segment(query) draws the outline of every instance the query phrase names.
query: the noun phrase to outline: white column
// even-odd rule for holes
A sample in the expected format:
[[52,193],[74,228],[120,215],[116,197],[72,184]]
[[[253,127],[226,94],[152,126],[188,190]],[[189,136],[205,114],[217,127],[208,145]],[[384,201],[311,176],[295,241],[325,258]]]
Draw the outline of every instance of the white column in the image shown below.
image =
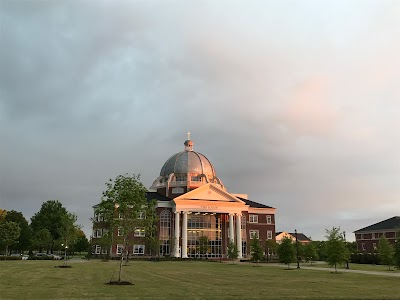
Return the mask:
[[238,254],[238,258],[242,258],[242,243],[241,226],[241,214],[236,214],[236,231]]
[[179,226],[180,222],[180,212],[175,212],[175,224],[174,241],[174,257],[179,257],[179,234],[180,230]]
[[229,216],[229,243],[232,242],[234,242],[234,225],[233,214],[230,213]]
[[182,254],[182,258],[187,258],[187,212],[183,212],[182,229],[182,248],[181,252]]

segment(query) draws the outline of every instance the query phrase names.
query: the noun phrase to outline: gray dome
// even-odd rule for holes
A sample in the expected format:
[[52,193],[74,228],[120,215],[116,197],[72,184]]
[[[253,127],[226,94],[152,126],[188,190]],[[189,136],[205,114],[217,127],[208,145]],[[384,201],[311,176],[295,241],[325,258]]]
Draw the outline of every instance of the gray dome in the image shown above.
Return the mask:
[[176,174],[185,174],[190,173],[199,175],[204,174],[208,179],[213,179],[216,175],[214,168],[210,161],[203,155],[197,152],[193,151],[183,151],[173,155],[166,161],[161,170],[160,176],[166,177],[173,173]]

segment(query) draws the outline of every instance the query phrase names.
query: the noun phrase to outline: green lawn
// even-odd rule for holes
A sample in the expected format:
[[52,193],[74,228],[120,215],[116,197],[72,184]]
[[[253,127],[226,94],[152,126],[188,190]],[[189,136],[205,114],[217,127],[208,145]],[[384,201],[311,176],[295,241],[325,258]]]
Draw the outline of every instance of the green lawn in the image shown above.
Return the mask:
[[95,260],[87,262],[77,262],[72,264],[72,268],[66,269],[54,268],[63,262],[49,261],[0,261],[0,299],[140,299],[299,299],[400,299],[400,278],[348,273],[335,274],[330,272],[298,269],[287,270],[271,267],[256,267],[251,264],[239,265],[224,264],[213,262],[158,262],[136,261],[123,268],[125,280],[130,280],[134,281],[134,286],[110,286],[106,284],[117,267],[117,262],[102,262]]

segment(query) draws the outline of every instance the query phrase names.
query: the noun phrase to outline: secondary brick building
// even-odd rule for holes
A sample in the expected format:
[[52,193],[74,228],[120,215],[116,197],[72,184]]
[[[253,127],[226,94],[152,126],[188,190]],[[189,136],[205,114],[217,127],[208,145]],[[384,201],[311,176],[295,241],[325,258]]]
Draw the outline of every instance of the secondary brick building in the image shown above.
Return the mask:
[[396,216],[377,223],[363,228],[358,230],[354,232],[356,240],[357,246],[357,250],[362,251],[371,252],[377,248],[379,243],[379,240],[384,234],[391,244],[394,244],[397,236],[400,229],[400,216]]

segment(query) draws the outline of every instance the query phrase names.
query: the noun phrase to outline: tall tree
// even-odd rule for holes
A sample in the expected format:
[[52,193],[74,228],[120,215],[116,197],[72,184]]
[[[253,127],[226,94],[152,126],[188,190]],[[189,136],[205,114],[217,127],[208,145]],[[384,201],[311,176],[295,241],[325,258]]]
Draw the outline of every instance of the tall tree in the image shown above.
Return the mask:
[[228,246],[227,253],[227,258],[232,259],[232,263],[234,264],[234,260],[238,258],[239,251],[236,243],[235,243],[231,240]]
[[337,265],[346,262],[349,257],[349,252],[343,237],[340,231],[340,227],[333,227],[332,230],[326,230],[327,235],[326,236],[327,240],[325,244],[325,249],[327,258],[326,259],[327,263],[332,267],[333,266],[335,267],[335,271],[337,274]]
[[75,243],[73,244],[72,249],[74,252],[84,252],[88,251],[89,246],[89,242],[84,232],[79,228],[77,228],[76,231],[75,235],[76,237]]
[[[118,230],[118,234],[114,236],[116,241],[124,246],[124,253],[127,253],[130,240],[129,237],[135,230],[152,230],[153,220],[156,219],[154,207],[147,202],[145,186],[140,181],[140,175],[126,175],[118,175],[115,180],[110,179],[106,184],[107,189],[103,193],[103,197],[101,202],[96,209],[96,213],[102,214],[113,230]],[[121,255],[119,269],[118,282],[121,282],[122,268],[123,259],[124,255]]]
[[5,216],[5,221],[10,221],[14,222],[18,224],[21,230],[20,235],[18,239],[18,243],[14,243],[16,244],[10,246],[10,250],[18,250],[21,252],[28,249],[31,244],[32,236],[32,232],[27,221],[21,212],[16,212],[18,211],[10,210]]
[[33,232],[33,241],[32,245],[34,248],[35,249],[40,251],[38,252],[42,252],[44,248],[45,250],[49,249],[50,245],[53,241],[53,238],[51,234],[48,229],[44,228],[43,229]]
[[288,270],[290,267],[290,263],[294,262],[295,260],[295,247],[291,239],[287,237],[286,237],[284,238],[283,238],[277,250],[280,262],[288,265]]
[[54,241],[59,239],[61,236],[60,232],[62,229],[64,220],[68,213],[65,207],[63,207],[61,203],[57,200],[48,200],[42,204],[40,211],[35,214],[31,219],[31,226],[33,233],[42,229],[47,229],[50,233],[53,239],[53,243],[51,245],[51,251],[54,247]]
[[253,237],[253,238],[250,245],[251,249],[251,255],[252,261],[256,262],[258,266],[259,261],[262,260],[263,256],[263,248],[261,247],[259,239],[255,237]]
[[20,234],[21,229],[17,223],[10,221],[6,221],[1,223],[0,224],[0,240],[5,246],[5,258],[8,254],[8,250],[9,246],[13,244],[18,242],[17,240]]
[[388,270],[391,270],[391,266],[393,265],[394,261],[394,249],[385,236],[386,235],[384,235],[380,238],[378,247],[379,255],[381,263],[382,263],[388,266]]

